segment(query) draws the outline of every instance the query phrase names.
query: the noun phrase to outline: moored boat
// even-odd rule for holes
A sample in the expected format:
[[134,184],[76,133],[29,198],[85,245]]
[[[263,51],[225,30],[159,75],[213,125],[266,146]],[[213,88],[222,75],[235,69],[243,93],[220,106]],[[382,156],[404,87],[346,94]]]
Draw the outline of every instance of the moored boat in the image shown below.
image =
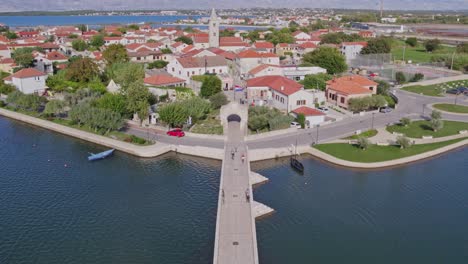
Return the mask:
[[111,155],[113,154],[114,150],[115,149],[112,149],[99,153],[96,154],[90,153],[91,154],[88,158],[89,161],[92,161],[106,158]]

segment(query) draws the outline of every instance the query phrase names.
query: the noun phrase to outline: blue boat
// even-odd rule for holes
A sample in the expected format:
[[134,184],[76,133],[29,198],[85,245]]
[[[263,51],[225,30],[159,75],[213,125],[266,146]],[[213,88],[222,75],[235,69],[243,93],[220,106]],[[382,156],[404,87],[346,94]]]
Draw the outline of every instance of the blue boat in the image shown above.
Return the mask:
[[90,153],[91,154],[88,158],[89,161],[93,161],[106,158],[107,157],[113,154],[114,150],[115,149],[112,149],[99,153],[96,154]]

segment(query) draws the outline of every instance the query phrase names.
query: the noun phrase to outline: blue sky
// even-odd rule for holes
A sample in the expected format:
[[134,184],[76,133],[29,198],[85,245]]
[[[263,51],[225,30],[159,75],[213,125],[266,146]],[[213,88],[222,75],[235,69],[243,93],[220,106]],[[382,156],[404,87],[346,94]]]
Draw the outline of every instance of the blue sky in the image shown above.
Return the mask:
[[[76,10],[91,9],[104,10],[117,9],[121,10],[130,9],[171,9],[182,8],[186,9],[195,8],[204,8],[208,9],[212,7],[219,8],[262,7],[300,7],[323,8],[348,8],[377,9],[379,0],[290,0],[286,1],[282,0],[239,0],[235,1],[231,0],[130,0],[31,0],[0,0],[0,11],[51,10]],[[468,0],[384,0],[385,9],[404,10],[453,10],[468,9]]]

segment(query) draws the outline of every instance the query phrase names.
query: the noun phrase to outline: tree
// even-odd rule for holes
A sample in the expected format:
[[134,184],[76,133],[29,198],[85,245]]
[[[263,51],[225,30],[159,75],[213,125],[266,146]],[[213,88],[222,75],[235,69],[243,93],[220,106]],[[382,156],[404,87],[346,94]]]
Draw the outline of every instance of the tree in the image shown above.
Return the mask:
[[65,102],[60,100],[50,100],[45,106],[43,113],[47,115],[58,116],[63,113],[64,113]]
[[158,109],[158,113],[160,118],[163,122],[167,124],[171,127],[182,127],[183,125],[187,120],[187,115],[188,117],[187,110],[182,105],[175,103],[171,103],[164,105]]
[[227,104],[228,102],[228,100],[226,96],[223,92],[219,92],[209,97],[209,101],[210,101],[212,106],[214,109],[218,109],[222,107],[222,106]]
[[66,75],[67,79],[72,81],[79,82],[88,82],[94,79],[99,73],[99,69],[97,65],[92,59],[88,58],[81,58],[76,60],[69,64],[67,68]]
[[220,37],[231,37],[235,36],[236,32],[236,31],[228,29],[227,29],[220,31]]
[[306,53],[303,58],[303,62],[312,64],[326,69],[329,74],[334,74],[341,73],[347,70],[347,65],[344,57],[336,48],[322,46],[315,50],[309,53]]
[[181,36],[175,39],[176,42],[181,42],[186,44],[189,45],[193,44],[193,40],[190,38],[186,36]]
[[109,109],[120,114],[125,117],[130,115],[129,111],[128,113],[126,98],[122,95],[118,94],[106,93],[96,101],[96,103],[97,107],[102,108]]
[[298,114],[297,118],[297,122],[301,125],[301,128],[305,128],[306,120],[305,115],[301,113],[302,114]]
[[205,75],[204,79],[203,79],[201,88],[200,92],[200,96],[206,98],[208,98],[213,95],[222,91],[221,86],[222,86],[222,82],[217,76],[213,75]]
[[5,37],[6,37],[11,40],[12,39],[17,39],[18,37],[18,35],[14,32],[8,31],[5,33]]
[[387,104],[386,98],[381,95],[375,95],[371,97],[370,107],[377,108],[381,108],[387,106],[388,102]]
[[135,24],[132,24],[127,27],[127,28],[133,30],[138,30],[141,28],[139,26]]
[[16,90],[16,87],[10,84],[5,84],[2,80],[0,83],[0,95],[2,94],[7,95],[11,93]]
[[248,122],[248,127],[252,130],[257,132],[264,129],[268,127],[268,120],[266,116],[262,115],[258,116],[249,117]]
[[319,74],[307,75],[305,76],[304,80],[300,81],[301,84],[303,84],[305,89],[318,89],[324,91],[326,87],[326,82],[332,79],[332,75],[324,73],[317,73]]
[[335,33],[330,33],[320,36],[321,40],[320,44],[340,44],[343,42],[347,42],[360,41],[364,39],[359,35],[357,34],[351,34],[349,35],[342,32],[339,32]]
[[396,72],[395,77],[395,78],[397,82],[397,83],[402,84],[406,82],[406,77],[404,73],[399,71],[400,72]]
[[17,108],[24,110],[33,111],[38,111],[39,107],[45,102],[45,98],[34,94],[23,94],[23,93],[19,91],[15,91],[11,93],[10,93],[7,99],[7,103],[12,104]]
[[98,34],[93,36],[90,41],[90,45],[96,48],[99,48],[105,44],[104,37],[102,34]]
[[440,120],[442,117],[442,113],[440,111],[434,110],[431,113],[430,117],[432,118],[430,119],[436,119]]
[[123,63],[116,63],[109,65],[106,69],[106,74],[108,78],[114,80],[118,84],[120,84],[122,93],[126,95],[128,87],[133,83],[139,82],[143,79],[145,75],[143,65],[135,63],[129,62]]
[[357,142],[358,147],[364,150],[365,150],[370,146],[370,142],[367,138],[363,137],[358,137]]
[[164,48],[159,50],[164,54],[172,54],[172,53],[171,49],[167,48]]
[[430,125],[434,132],[436,132],[441,129],[443,128],[443,121],[439,119],[432,119],[431,118]]
[[396,140],[396,142],[400,147],[401,149],[405,149],[410,147],[411,145],[411,143],[409,139],[405,136],[398,136]]
[[416,47],[418,43],[417,38],[413,37],[409,37],[411,38],[407,38],[405,42],[407,44],[412,47]]
[[372,39],[368,41],[367,46],[365,47],[361,50],[361,54],[381,54],[390,53],[391,51],[391,40],[387,37],[381,37],[373,39]]
[[424,46],[427,52],[432,52],[440,48],[440,45],[441,43],[439,39],[429,39],[431,40],[427,40],[424,42]]
[[34,49],[30,48],[18,48],[20,49],[16,49],[12,55],[12,57],[16,63],[19,66],[24,68],[32,66],[33,64],[34,57],[33,57],[32,53]]
[[405,126],[406,127],[411,124],[411,119],[407,118],[401,118],[400,121],[401,125]]
[[390,84],[387,82],[383,80],[376,80],[377,84],[378,82],[377,90],[377,94],[382,95],[388,95],[389,93],[390,88]]
[[294,43],[295,40],[293,36],[292,36],[287,28],[283,29],[279,31],[278,30],[274,30],[271,34],[267,34],[266,36],[266,40],[272,43],[276,46],[279,43]]
[[209,101],[201,98],[199,97],[194,97],[178,102],[184,109],[186,109],[187,114],[187,118],[191,117],[193,121],[194,122],[198,121],[196,120],[204,119],[211,109],[211,105]]
[[458,45],[457,46],[457,50],[456,48],[457,53],[468,53],[468,43],[462,43]]
[[72,45],[73,49],[75,49],[77,51],[84,51],[88,48],[88,44],[83,40],[81,39],[77,39],[72,41]]
[[82,103],[73,107],[69,112],[69,116],[72,121],[73,122],[79,125],[86,125],[93,129],[97,132],[100,131],[104,134],[104,133],[108,133],[113,130],[117,130],[123,127],[124,121],[120,114],[112,111],[112,110],[94,107],[87,103]]
[[161,69],[167,66],[168,62],[163,60],[156,60],[156,61],[149,63],[147,67],[149,69],[155,69],[153,68]]
[[147,87],[146,87],[140,82],[133,82],[128,86],[127,95],[126,93],[127,101],[127,107],[128,111],[132,113],[136,113],[140,119],[141,123],[148,115],[150,106],[148,101],[151,97],[150,93]]
[[78,30],[82,31],[83,32],[87,31],[87,26],[83,24],[79,24],[79,25],[74,26],[79,29]]
[[109,64],[119,63],[126,62],[129,60],[127,52],[124,46],[120,44],[111,44],[105,49],[103,53],[103,57],[107,62]]
[[410,80],[410,82],[416,82],[420,81],[424,79],[424,74],[420,73],[416,73]]

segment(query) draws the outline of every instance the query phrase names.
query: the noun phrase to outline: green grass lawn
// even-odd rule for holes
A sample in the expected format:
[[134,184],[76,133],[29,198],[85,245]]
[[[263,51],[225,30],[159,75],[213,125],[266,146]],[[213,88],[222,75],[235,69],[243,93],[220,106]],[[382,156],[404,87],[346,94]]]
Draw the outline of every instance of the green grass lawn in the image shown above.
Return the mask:
[[204,134],[211,134],[222,135],[223,133],[223,127],[218,117],[220,113],[220,112],[219,108],[218,110],[214,110],[208,114],[206,119],[202,120],[199,120],[195,125],[195,126],[189,131],[193,133]]
[[390,126],[385,129],[391,133],[395,132],[404,134],[408,137],[413,138],[420,138],[423,136],[433,136],[434,138],[441,137],[449,136],[458,134],[460,130],[468,130],[468,123],[463,122],[449,121],[443,121],[444,125],[442,129],[436,132],[433,131],[430,127],[430,121],[413,121],[409,126],[405,127],[401,125],[396,125]]
[[449,87],[455,88],[460,86],[464,86],[468,84],[468,80],[462,80],[460,81],[456,81],[438,84],[423,86],[419,85],[409,86],[401,88],[403,90],[419,94],[421,94],[429,96],[444,96],[444,89],[447,90],[452,89]]
[[467,138],[460,139],[456,139],[442,142],[427,144],[414,145],[406,149],[402,149],[398,146],[383,146],[371,145],[368,149],[364,150],[360,149],[358,146],[344,143],[336,143],[315,145],[314,148],[333,156],[347,161],[368,163],[373,162],[379,162],[397,159],[412,156],[443,147],[463,140]]
[[461,105],[447,104],[434,104],[433,107],[440,110],[449,112],[458,113],[468,113],[468,106]]
[[[439,49],[431,53],[427,52],[424,47],[420,42],[417,47],[413,47],[406,45],[405,55],[404,58],[406,62],[410,60],[414,63],[423,63],[430,62],[433,55],[439,55],[452,54],[455,49],[454,47],[443,46]],[[395,60],[403,60],[403,55],[405,46],[404,42],[400,41],[396,46],[392,48],[391,52]]]
[[[120,131],[112,131],[107,134],[102,135],[102,136],[106,136],[117,140],[138,145],[150,145],[154,144],[153,142],[145,140],[145,139],[132,135],[130,135]],[[94,130],[86,126],[80,126],[73,124],[71,124],[69,120],[58,118],[50,119],[45,119],[51,121],[58,124],[63,125],[77,129],[87,132],[88,132],[101,135]]]
[[377,136],[378,131],[374,129],[366,131],[365,131],[357,135],[355,135],[344,138],[345,139],[351,140],[360,138],[361,137],[367,138],[374,137],[376,134]]

